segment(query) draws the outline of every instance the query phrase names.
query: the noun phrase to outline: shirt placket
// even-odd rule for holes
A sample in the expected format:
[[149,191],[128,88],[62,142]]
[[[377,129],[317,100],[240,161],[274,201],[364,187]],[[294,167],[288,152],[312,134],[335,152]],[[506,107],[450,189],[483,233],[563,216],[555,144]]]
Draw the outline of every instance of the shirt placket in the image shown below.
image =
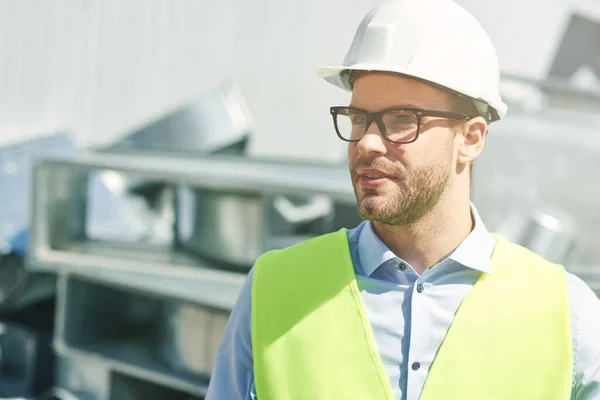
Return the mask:
[[430,312],[426,298],[428,285],[422,277],[419,277],[412,287],[410,345],[408,357],[406,400],[418,400],[424,385],[431,360],[425,359],[429,343],[428,327],[430,323]]

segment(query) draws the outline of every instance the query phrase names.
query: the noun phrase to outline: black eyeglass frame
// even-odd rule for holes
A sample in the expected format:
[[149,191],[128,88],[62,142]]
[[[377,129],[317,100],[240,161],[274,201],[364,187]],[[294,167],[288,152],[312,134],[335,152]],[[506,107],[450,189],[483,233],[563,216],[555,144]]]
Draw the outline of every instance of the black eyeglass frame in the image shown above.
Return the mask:
[[[330,110],[333,120],[337,136],[342,140],[348,142],[358,142],[363,138],[374,120],[385,139],[394,144],[406,144],[415,142],[420,135],[422,118],[427,116],[446,118],[459,121],[467,120],[473,118],[469,114],[444,111],[397,107],[386,109],[376,112],[371,112],[357,108],[345,106],[331,106]],[[382,118],[384,114],[392,111],[402,111],[411,112],[415,114],[417,118],[417,131],[415,137],[408,141],[394,141],[388,136]],[[337,121],[337,116],[341,110],[351,110],[363,113],[367,118],[367,122],[365,130],[359,139],[346,139],[340,134]]]

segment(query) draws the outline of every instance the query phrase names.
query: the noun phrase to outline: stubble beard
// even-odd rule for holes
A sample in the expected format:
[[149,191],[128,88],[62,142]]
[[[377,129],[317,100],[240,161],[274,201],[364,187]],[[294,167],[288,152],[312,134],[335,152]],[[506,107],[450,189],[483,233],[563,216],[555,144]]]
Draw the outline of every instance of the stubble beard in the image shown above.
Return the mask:
[[[449,150],[440,157],[423,167],[408,171],[383,159],[365,160],[359,160],[350,166],[353,185],[357,201],[358,211],[362,218],[392,226],[405,226],[415,223],[431,211],[439,202],[449,184],[452,158]],[[388,184],[384,189],[360,189],[358,181],[359,177],[356,172],[359,167],[375,168],[381,170],[394,177],[395,188]]]

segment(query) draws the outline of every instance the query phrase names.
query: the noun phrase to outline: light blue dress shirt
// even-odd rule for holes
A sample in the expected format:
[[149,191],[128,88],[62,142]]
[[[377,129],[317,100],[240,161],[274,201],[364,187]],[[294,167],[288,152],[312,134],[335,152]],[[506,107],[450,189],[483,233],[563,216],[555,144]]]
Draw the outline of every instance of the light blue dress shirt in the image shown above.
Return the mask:
[[[485,227],[476,210],[472,207],[475,225],[469,236],[450,254],[419,276],[410,265],[399,258],[376,236],[368,220],[348,232],[351,253],[358,285],[374,335],[379,354],[383,362],[396,399],[417,400],[421,393],[429,368],[463,298],[482,273],[490,273],[490,257],[496,241]],[[252,271],[250,272],[231,315],[219,348],[206,400],[240,400],[257,399],[254,386],[250,323]],[[600,301],[593,292],[583,281],[572,274],[567,276],[573,338],[573,384],[571,400],[600,400]],[[422,293],[416,290],[421,285]]]

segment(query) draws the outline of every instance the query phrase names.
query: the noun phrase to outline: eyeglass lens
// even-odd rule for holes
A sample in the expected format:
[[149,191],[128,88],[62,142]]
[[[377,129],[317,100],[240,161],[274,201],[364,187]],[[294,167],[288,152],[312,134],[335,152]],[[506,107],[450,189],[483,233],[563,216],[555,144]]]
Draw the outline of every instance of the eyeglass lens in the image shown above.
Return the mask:
[[[410,142],[418,135],[418,117],[414,112],[402,110],[390,110],[382,114],[380,119],[385,127],[385,133],[390,140],[397,142]],[[350,140],[355,141],[360,139],[365,133],[368,128],[368,118],[366,114],[358,110],[346,109],[340,109],[336,116],[337,127],[339,135],[346,140]]]

